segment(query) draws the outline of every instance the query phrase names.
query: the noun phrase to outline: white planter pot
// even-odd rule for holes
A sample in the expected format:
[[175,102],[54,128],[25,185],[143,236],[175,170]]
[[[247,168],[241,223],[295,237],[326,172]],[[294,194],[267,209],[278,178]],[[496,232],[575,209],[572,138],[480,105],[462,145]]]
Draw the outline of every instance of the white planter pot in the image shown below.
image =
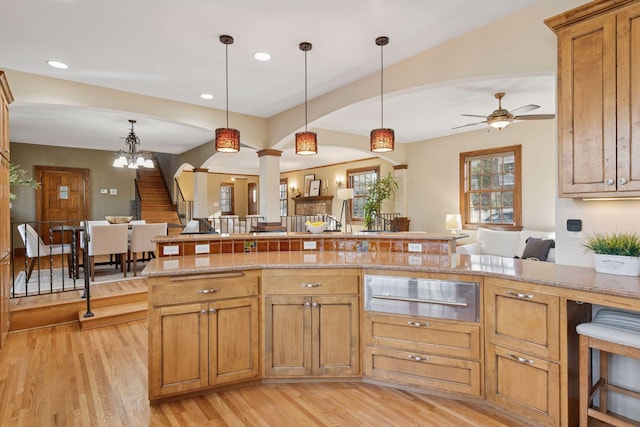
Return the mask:
[[615,255],[594,254],[595,268],[596,272],[630,276],[640,276],[640,257],[619,256]]

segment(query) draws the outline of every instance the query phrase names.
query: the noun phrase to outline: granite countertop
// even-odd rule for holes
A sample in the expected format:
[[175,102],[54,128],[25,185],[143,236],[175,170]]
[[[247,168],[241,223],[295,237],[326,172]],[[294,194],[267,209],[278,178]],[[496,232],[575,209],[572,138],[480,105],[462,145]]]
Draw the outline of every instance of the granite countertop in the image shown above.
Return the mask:
[[157,243],[185,242],[206,240],[210,239],[215,240],[244,240],[248,239],[257,240],[263,239],[302,238],[364,238],[368,237],[372,238],[429,240],[452,241],[465,238],[470,236],[463,234],[441,233],[432,233],[416,231],[414,232],[325,232],[316,234],[307,232],[262,232],[238,234],[216,233],[197,233],[162,236],[157,236],[153,241]]
[[360,252],[340,252],[336,251],[314,252],[298,251],[300,252],[279,252],[203,255],[158,258],[151,261],[141,274],[148,277],[209,273],[253,269],[301,268],[309,269],[318,268],[365,268],[436,273],[469,274],[477,274],[487,277],[494,277],[581,291],[635,299],[640,299],[640,278],[596,273],[593,268],[561,265],[551,263],[486,255],[462,255],[444,256],[400,253]]

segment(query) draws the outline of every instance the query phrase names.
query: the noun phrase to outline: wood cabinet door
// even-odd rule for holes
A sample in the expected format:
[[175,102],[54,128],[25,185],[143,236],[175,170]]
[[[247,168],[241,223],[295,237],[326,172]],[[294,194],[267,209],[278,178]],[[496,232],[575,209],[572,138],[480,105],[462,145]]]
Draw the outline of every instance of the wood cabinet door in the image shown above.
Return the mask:
[[156,308],[151,311],[149,366],[149,397],[154,398],[198,389],[208,386],[208,305],[196,303]]
[[515,282],[500,281],[507,286],[494,286],[490,281],[486,281],[485,313],[486,319],[486,332],[488,342],[512,348],[520,352],[558,361],[560,344],[560,320],[559,297],[537,292],[531,292]]
[[259,334],[258,297],[242,298],[221,301],[209,304],[209,385],[215,385],[259,377]]
[[9,307],[11,287],[12,280],[11,279],[11,257],[8,255],[0,259],[0,349],[4,346],[10,327],[10,316]]
[[359,346],[359,325],[358,296],[315,296],[312,300],[312,371],[314,375],[339,376],[360,375]]
[[618,87],[617,98],[617,151],[618,155],[617,188],[619,192],[640,191],[640,104],[638,100],[640,96],[640,47],[640,4],[635,3],[620,10],[617,16],[617,83]]
[[265,346],[264,361],[265,367],[264,372],[265,376],[302,376],[311,374],[311,297],[299,295],[278,295],[274,296],[267,296],[265,300]]
[[613,12],[569,26],[558,31],[558,118],[559,140],[559,195],[566,197],[583,197],[585,193],[596,193],[615,192],[617,179],[616,160],[616,17]]
[[534,421],[536,425],[560,425],[560,369],[558,364],[498,346],[488,344],[486,352],[486,381],[487,399],[492,402]]

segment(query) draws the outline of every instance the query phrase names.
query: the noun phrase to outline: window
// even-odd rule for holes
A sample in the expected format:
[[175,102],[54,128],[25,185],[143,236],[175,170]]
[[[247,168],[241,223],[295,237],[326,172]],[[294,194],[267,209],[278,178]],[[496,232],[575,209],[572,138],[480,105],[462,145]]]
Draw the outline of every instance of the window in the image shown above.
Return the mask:
[[222,183],[220,186],[220,204],[221,214],[226,215],[234,215],[234,185],[229,183]]
[[353,188],[354,193],[354,197],[351,201],[351,218],[354,220],[362,220],[364,217],[365,187],[366,183],[374,181],[378,179],[380,172],[379,166],[373,167],[347,170],[347,184],[349,188]]
[[493,149],[462,153],[460,155],[460,202],[463,228],[471,229],[479,227],[506,229],[521,229],[521,145]]
[[288,181],[286,178],[280,180],[279,189],[279,204],[280,216],[288,216],[288,198],[287,200],[288,192]]

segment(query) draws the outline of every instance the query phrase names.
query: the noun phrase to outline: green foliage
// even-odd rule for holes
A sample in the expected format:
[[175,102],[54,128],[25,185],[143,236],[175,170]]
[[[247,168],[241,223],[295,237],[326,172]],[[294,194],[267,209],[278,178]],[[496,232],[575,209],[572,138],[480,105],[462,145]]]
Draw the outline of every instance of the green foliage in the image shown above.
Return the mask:
[[[10,188],[21,186],[25,186],[29,188],[36,189],[40,188],[40,183],[33,178],[26,178],[27,171],[21,168],[20,165],[14,163],[10,163],[9,168],[9,180]],[[14,193],[10,192],[10,199],[14,201],[17,197]]]
[[614,232],[612,233],[597,233],[587,236],[586,240],[582,243],[586,251],[590,251],[596,254],[618,255],[636,257],[640,256],[640,235],[634,232],[626,232],[622,233]]
[[398,188],[398,184],[395,177],[389,172],[386,177],[379,178],[375,181],[367,182],[365,185],[365,202],[363,206],[364,218],[364,225],[367,229],[371,229],[374,214],[378,214],[382,204],[386,200],[393,199]]

